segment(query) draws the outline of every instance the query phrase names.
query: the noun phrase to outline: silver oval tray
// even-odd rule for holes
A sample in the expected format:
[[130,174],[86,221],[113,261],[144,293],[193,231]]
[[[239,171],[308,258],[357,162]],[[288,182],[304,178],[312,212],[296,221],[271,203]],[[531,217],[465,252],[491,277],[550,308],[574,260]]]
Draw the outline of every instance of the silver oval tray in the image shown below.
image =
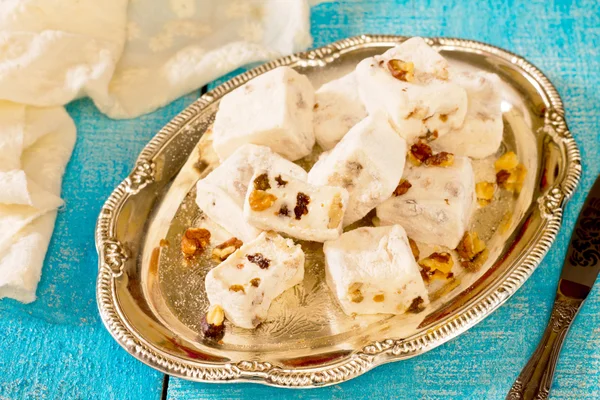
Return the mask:
[[195,204],[195,182],[216,164],[208,129],[211,125],[221,97],[250,79],[278,66],[288,65],[307,75],[316,87],[351,70],[363,58],[384,51],[406,37],[364,35],[343,40],[309,52],[289,56],[258,67],[236,77],[204,95],[167,124],[142,151],[131,174],[116,188],[103,207],[97,223],[96,244],[99,255],[97,299],[102,320],[109,331],[122,347],[141,361],[167,374],[197,381],[250,381],[276,386],[313,387],[333,384],[353,378],[380,364],[421,354],[455,337],[479,322],[507,300],[525,281],[539,264],[557,235],[564,206],[576,187],[581,173],[580,154],[565,122],[563,105],[555,88],[539,70],[519,56],[483,43],[452,38],[427,38],[427,42],[438,49],[457,68],[484,70],[498,74],[502,80],[502,104],[505,127],[503,149],[515,150],[528,169],[525,186],[517,198],[505,196],[475,214],[473,227],[487,242],[490,253],[487,263],[478,272],[458,271],[451,281],[435,281],[430,287],[431,304],[420,314],[347,317],[341,312],[324,283],[320,245],[303,243],[307,255],[306,276],[304,282],[280,296],[271,307],[267,321],[253,331],[228,326],[222,343],[206,342],[199,333],[199,321],[208,304],[203,290],[204,275],[214,264],[207,260],[187,265],[179,253],[179,242],[184,229],[200,222],[202,216]]

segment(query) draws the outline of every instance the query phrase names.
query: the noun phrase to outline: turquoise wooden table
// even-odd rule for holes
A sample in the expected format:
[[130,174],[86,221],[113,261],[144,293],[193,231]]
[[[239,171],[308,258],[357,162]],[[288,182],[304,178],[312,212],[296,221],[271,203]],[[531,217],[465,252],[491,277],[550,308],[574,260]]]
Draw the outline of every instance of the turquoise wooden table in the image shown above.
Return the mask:
[[[466,334],[422,356],[401,362],[382,366],[358,378],[337,386],[307,391],[276,389],[251,384],[221,385],[198,384],[164,376],[140,363],[119,347],[104,329],[97,314],[94,294],[97,262],[93,239],[95,221],[103,201],[130,170],[136,156],[145,144],[162,126],[200,94],[192,93],[149,115],[129,121],[113,121],[100,114],[89,100],[75,101],[67,107],[77,124],[78,140],[62,186],[66,207],[60,212],[35,304],[25,305],[9,300],[0,300],[0,399],[162,399],[221,399],[272,396],[306,399],[315,398],[502,399],[536,345],[548,318],[556,284],[572,228],[584,198],[600,168],[600,2],[593,0],[570,1],[544,0],[459,2],[450,0],[378,1],[325,2],[312,8],[312,32],[317,46],[360,33],[381,33],[430,36],[452,36],[484,41],[523,55],[540,68],[555,84],[565,103],[567,120],[582,152],[584,173],[579,189],[568,206],[562,230],[557,241],[533,276],[503,307]],[[558,399],[600,399],[600,290],[596,286],[572,328],[558,365],[552,395]]]

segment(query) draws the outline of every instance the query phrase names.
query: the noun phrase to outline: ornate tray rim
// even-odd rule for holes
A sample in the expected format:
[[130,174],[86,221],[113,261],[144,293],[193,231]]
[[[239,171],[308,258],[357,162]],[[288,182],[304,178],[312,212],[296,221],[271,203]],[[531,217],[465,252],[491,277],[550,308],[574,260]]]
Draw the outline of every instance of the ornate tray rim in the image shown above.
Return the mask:
[[453,38],[436,37],[424,39],[432,46],[459,47],[466,50],[491,53],[521,68],[533,78],[547,97],[550,105],[544,116],[544,128],[552,128],[560,138],[565,156],[566,170],[562,180],[558,180],[537,200],[546,220],[544,230],[521,261],[494,290],[436,329],[421,333],[410,340],[390,339],[373,342],[354,352],[351,356],[333,364],[301,369],[285,369],[267,362],[245,361],[220,365],[183,360],[158,350],[143,340],[123,318],[115,297],[114,280],[120,276],[128,256],[126,248],[115,238],[115,221],[125,201],[154,180],[154,155],[181,131],[194,129],[193,121],[198,114],[231,90],[252,78],[278,66],[295,64],[314,65],[326,65],[353,48],[400,42],[409,37],[392,35],[360,35],[335,42],[323,47],[274,60],[235,77],[203,95],[179,114],[157,133],[139,155],[134,170],[112,193],[103,206],[97,222],[95,239],[99,260],[99,271],[97,281],[97,301],[101,318],[108,331],[123,348],[142,362],[169,375],[202,382],[253,382],[282,387],[320,387],[345,381],[360,375],[381,364],[414,356],[432,349],[458,336],[488,316],[514,294],[536,269],[553,243],[560,228],[564,206],[575,190],[581,175],[581,158],[577,145],[566,124],[563,104],[555,87],[541,71],[523,58],[500,48],[476,41]]

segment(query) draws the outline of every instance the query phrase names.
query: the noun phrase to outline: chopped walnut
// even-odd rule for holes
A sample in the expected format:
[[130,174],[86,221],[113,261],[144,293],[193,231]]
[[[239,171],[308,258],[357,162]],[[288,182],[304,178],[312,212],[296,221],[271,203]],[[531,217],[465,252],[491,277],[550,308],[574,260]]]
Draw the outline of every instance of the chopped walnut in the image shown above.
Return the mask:
[[354,303],[358,303],[362,302],[364,298],[361,289],[363,285],[362,283],[356,282],[355,282],[348,287],[348,293],[350,300]]
[[400,196],[406,193],[412,186],[412,184],[408,181],[404,179],[401,179],[398,185],[394,191],[392,196],[396,197]]
[[254,189],[257,190],[265,191],[271,188],[269,181],[268,175],[267,173],[263,173],[255,178],[254,183]]
[[517,156],[514,152],[510,151],[501,156],[495,163],[496,175],[496,180],[499,186],[511,192],[518,194],[522,188],[526,175],[527,170],[523,164],[519,162]]
[[294,208],[295,219],[300,220],[302,216],[308,214],[308,208],[307,206],[310,202],[310,197],[302,192],[298,192],[296,200],[296,205]]
[[330,229],[337,228],[342,220],[343,214],[343,205],[341,196],[338,192],[334,197],[330,206],[328,214],[329,221],[327,227]]
[[224,318],[224,312],[220,305],[216,305],[211,307],[207,313],[203,317],[201,321],[201,329],[202,333],[205,338],[218,341],[222,339],[224,335],[225,331]]
[[250,284],[254,287],[258,287],[260,285],[261,281],[261,279],[259,278],[254,278],[250,280]]
[[498,185],[503,186],[506,182],[510,176],[510,172],[509,172],[505,170],[501,170],[496,173],[496,181]]
[[233,237],[228,240],[215,247],[212,252],[212,256],[215,261],[224,261],[239,248],[243,245],[243,242],[235,237]]
[[278,176],[274,178],[277,183],[278,187],[285,187],[287,185],[288,181],[286,181],[280,176],[282,175],[278,175]]
[[448,115],[446,114],[439,114],[439,117],[440,121],[445,122],[448,120]]
[[433,155],[429,157],[425,160],[425,165],[430,166],[446,167],[454,165],[454,154],[445,152],[441,152]]
[[472,268],[481,266],[486,259],[488,254],[485,243],[479,238],[476,232],[465,232],[465,233],[456,250],[458,254],[461,265],[466,268]]
[[427,257],[420,261],[419,260],[419,265],[424,268],[428,269],[430,271],[434,271],[438,270],[445,274],[450,273],[453,266],[454,262],[450,253],[444,252],[440,253],[434,252]]
[[385,298],[384,295],[385,294],[378,294],[374,296],[373,297],[373,301],[378,303],[383,302]]
[[315,103],[313,107],[314,110],[317,110],[319,107],[319,103]]
[[446,152],[441,152],[434,154],[430,146],[420,141],[411,146],[408,156],[409,161],[414,165],[419,166],[422,164],[429,166],[447,167],[454,164],[454,154]]
[[262,190],[253,190],[249,196],[249,204],[250,208],[254,211],[263,211],[269,208],[278,198],[272,194],[266,192]]
[[408,237],[409,246],[410,244],[411,251],[416,261],[417,260],[418,260],[420,255],[420,251],[417,244],[413,239],[409,238]]
[[185,232],[182,237],[181,246],[182,253],[187,257],[192,257],[203,252],[210,242],[210,238],[211,236],[210,231],[202,228],[188,228]]
[[418,313],[422,311],[423,311],[424,307],[423,305],[424,301],[419,295],[418,297],[414,298],[407,310],[408,312],[413,313]]
[[394,78],[407,82],[412,82],[414,79],[414,64],[411,62],[405,62],[401,60],[397,59],[390,59],[387,64],[389,70]]
[[413,164],[419,166],[434,154],[430,146],[422,142],[419,142],[412,145],[408,154],[410,160]]
[[[517,163],[513,168],[507,169],[501,167],[509,167],[513,165],[516,157],[513,152],[510,152],[498,159],[495,165],[497,170],[496,177],[496,181],[499,186],[511,192],[518,194],[521,190],[526,177],[527,170],[522,163]],[[503,158],[508,154],[512,155],[503,160]]]
[[518,161],[517,155],[511,151],[506,153],[496,160],[495,164],[494,164],[496,172],[498,172],[502,170],[509,171],[517,167]]
[[268,268],[270,264],[270,260],[264,257],[263,254],[259,253],[254,253],[256,254],[251,254],[246,256],[247,259],[252,263],[253,263],[257,265],[262,269],[266,269]]
[[483,207],[489,204],[493,198],[495,189],[495,185],[491,182],[487,182],[483,181],[476,184],[476,193],[479,205]]
[[234,285],[231,285],[229,288],[230,291],[237,292],[243,292],[241,293],[245,294],[245,290],[243,286],[238,284]]
[[525,180],[527,171],[523,164],[518,164],[516,168],[510,172],[509,176],[503,184],[503,188],[509,191],[517,194],[521,191],[523,184]]

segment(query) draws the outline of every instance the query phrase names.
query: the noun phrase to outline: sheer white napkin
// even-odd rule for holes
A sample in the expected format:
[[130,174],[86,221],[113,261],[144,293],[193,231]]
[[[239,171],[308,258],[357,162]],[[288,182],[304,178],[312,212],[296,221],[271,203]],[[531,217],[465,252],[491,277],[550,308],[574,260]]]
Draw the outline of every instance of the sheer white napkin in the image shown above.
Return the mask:
[[25,302],[34,301],[46,250],[52,233],[57,208],[61,205],[60,190],[62,175],[75,141],[75,125],[62,106],[77,97],[90,96],[101,111],[113,118],[132,118],[151,111],[240,66],[303,50],[311,45],[308,0],[84,0],[0,0],[0,298],[9,297]]

